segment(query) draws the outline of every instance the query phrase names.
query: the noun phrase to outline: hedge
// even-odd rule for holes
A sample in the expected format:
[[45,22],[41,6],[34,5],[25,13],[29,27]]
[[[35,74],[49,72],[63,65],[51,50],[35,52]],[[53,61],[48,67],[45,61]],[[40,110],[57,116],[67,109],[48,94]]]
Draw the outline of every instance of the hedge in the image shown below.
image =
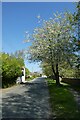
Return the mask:
[[21,67],[24,66],[24,60],[21,58],[17,58],[14,56],[12,56],[8,54],[2,53],[2,58],[1,56],[2,62],[2,88],[4,88],[12,85],[16,83],[16,80],[19,75],[20,77],[21,71]]

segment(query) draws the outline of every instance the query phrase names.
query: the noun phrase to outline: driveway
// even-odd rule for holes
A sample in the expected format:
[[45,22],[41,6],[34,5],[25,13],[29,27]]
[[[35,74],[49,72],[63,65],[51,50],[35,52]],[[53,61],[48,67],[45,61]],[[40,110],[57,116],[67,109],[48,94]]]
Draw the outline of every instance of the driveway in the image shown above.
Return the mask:
[[26,118],[37,120],[39,119],[43,120],[50,119],[51,114],[51,110],[49,102],[49,95],[47,83],[45,79],[46,78],[37,78],[33,80],[24,84],[21,84],[17,86],[15,86],[6,90],[3,90],[2,97],[2,116],[3,118],[7,118],[11,120],[12,120],[12,118],[23,119],[23,118],[27,119]]

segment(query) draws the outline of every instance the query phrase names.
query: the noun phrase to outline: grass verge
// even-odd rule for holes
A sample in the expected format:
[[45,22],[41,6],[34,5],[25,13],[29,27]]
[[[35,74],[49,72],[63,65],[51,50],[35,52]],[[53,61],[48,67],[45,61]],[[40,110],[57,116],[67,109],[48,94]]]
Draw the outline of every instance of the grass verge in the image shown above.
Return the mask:
[[48,83],[50,97],[50,101],[52,109],[52,113],[54,117],[55,115],[55,118],[59,118],[67,120],[72,119],[78,120],[76,119],[80,120],[80,110],[79,112],[78,107],[73,95],[72,94],[69,90],[68,88],[69,88],[68,84],[63,83],[63,85],[59,87],[57,85],[56,87],[55,81],[51,80],[52,79],[47,79]]
[[31,78],[26,78],[26,81],[30,81],[34,79],[34,77],[29,77]]
[[32,78],[27,78],[26,81],[28,81],[32,80]]
[[80,93],[80,85],[78,86],[71,86],[74,90]]

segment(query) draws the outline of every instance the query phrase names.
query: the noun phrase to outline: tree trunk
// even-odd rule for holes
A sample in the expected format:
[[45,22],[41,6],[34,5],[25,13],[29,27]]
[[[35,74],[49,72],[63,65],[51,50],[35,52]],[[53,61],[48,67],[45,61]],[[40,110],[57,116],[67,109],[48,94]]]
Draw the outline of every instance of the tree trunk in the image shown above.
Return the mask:
[[56,77],[56,85],[59,86],[60,84],[59,78],[59,74],[56,74],[55,79]]
[[54,75],[56,74],[54,69],[54,65],[52,63],[52,68],[53,74],[52,78],[54,81]]
[[58,62],[56,65],[56,75],[55,73],[56,81],[56,85],[60,85],[59,76],[58,66]]
[[[57,62],[56,67],[56,73],[55,71],[53,63],[52,66],[52,70],[56,80],[56,85],[59,86],[60,84],[59,77],[58,64]],[[53,79],[54,81],[54,76]]]

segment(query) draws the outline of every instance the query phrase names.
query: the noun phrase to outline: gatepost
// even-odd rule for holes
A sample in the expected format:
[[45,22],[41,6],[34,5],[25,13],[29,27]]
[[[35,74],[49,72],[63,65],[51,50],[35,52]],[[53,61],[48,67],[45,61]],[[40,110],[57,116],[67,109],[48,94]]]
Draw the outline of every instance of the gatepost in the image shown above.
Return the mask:
[[25,83],[26,82],[25,79],[25,67],[23,67],[22,72],[22,82]]

